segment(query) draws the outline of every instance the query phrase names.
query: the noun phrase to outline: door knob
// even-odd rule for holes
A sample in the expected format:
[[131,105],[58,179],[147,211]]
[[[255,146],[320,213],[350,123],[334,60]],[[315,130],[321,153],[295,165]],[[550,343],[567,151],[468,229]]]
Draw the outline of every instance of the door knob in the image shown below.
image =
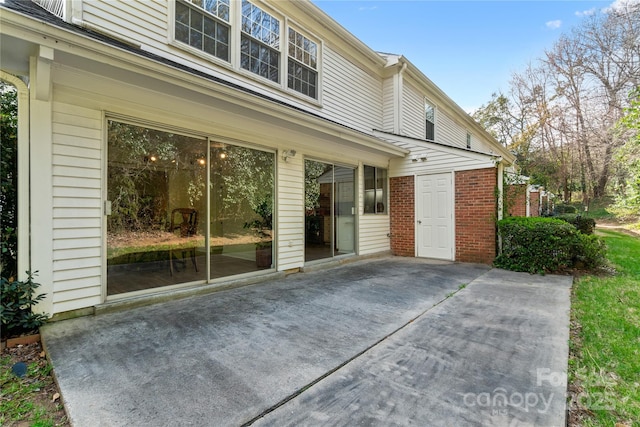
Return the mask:
[[422,223],[421,220],[418,220],[417,223],[420,224]]

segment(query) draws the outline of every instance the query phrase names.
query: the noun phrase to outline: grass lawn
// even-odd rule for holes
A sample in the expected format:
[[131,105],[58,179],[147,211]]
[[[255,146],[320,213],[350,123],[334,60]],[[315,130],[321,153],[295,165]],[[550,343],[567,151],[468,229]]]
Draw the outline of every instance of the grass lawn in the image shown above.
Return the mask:
[[[52,368],[46,359],[39,342],[15,348],[5,349],[0,356],[0,425],[8,427],[40,427],[69,426],[66,415],[60,401],[57,387],[51,375]],[[19,362],[26,364],[27,368],[26,374],[20,378],[13,374],[12,367]]]
[[605,239],[608,249],[608,258],[616,271],[615,275],[602,276],[590,275],[579,277],[574,283],[572,303],[572,336],[570,348],[569,374],[570,390],[573,394],[571,406],[574,425],[597,426],[640,426],[640,238],[606,230],[597,233]]

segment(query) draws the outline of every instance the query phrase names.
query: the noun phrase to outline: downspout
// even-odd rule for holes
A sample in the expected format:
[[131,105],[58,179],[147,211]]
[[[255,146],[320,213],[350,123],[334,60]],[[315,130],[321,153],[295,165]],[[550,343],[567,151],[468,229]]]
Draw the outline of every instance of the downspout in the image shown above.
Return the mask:
[[531,215],[530,196],[531,198],[531,186],[529,185],[527,185],[526,190],[526,217],[530,217]]

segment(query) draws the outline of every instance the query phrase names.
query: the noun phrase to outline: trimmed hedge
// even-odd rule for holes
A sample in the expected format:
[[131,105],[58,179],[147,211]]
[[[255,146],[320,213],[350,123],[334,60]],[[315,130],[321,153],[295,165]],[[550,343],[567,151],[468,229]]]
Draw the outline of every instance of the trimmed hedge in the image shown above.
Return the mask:
[[577,213],[577,209],[575,206],[567,204],[557,204],[554,209],[554,213],[555,215],[568,214],[573,214]]
[[508,270],[535,273],[557,272],[573,267],[592,269],[605,265],[605,246],[601,239],[595,236],[582,234],[572,225],[560,219],[533,217],[509,217],[498,222],[498,232],[502,240],[502,252],[494,261],[494,266]]
[[583,234],[592,235],[594,231],[596,224],[595,220],[592,218],[587,218],[582,216],[578,214],[564,214],[554,217],[560,219],[567,222],[571,224]]

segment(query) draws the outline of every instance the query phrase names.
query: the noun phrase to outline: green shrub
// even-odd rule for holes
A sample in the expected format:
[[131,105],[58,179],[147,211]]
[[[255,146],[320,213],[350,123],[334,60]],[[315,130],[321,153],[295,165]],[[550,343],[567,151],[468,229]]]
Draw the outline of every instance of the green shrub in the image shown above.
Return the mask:
[[555,215],[568,214],[572,214],[577,213],[577,209],[575,206],[567,204],[559,204],[554,207],[554,213]]
[[33,275],[28,272],[28,276],[25,281],[11,280],[4,277],[0,277],[0,284],[1,300],[0,309],[1,331],[3,337],[17,335],[34,331],[47,321],[47,315],[34,313],[33,314],[32,307],[44,298],[45,294],[34,296],[35,290],[41,285],[33,281]]
[[589,235],[593,234],[595,227],[596,223],[593,218],[588,218],[578,214],[563,214],[555,217],[571,224],[583,234]]
[[574,226],[563,220],[552,218],[534,218],[509,217],[498,222],[498,231],[502,241],[502,252],[494,262],[495,266],[504,269],[534,273],[557,272],[572,267],[595,268],[604,264],[605,249],[604,245],[598,237],[581,234]]
[[590,235],[579,233],[574,255],[574,266],[579,268],[590,269],[590,270],[599,268],[605,266],[607,261],[606,256],[606,246],[604,241],[600,238],[594,235]]

